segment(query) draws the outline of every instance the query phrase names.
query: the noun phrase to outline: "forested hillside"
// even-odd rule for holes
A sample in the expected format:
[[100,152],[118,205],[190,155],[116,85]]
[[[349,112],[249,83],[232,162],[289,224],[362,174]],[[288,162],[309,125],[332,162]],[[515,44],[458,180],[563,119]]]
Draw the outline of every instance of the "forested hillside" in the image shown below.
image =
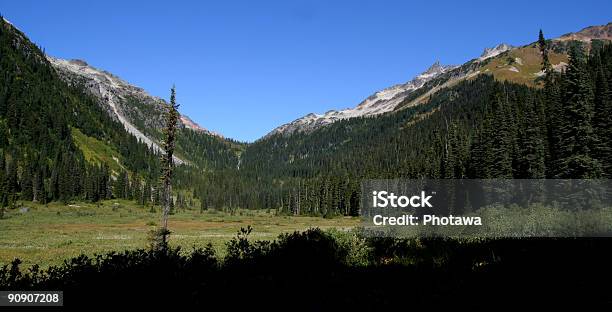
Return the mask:
[[[457,72],[445,73],[412,93],[392,112],[376,116],[341,120],[308,133],[297,132],[292,135],[273,135],[247,145],[183,127],[177,135],[177,155],[188,162],[177,167],[175,201],[178,208],[223,209],[276,209],[284,213],[324,216],[358,214],[361,180],[372,178],[586,178],[611,177],[612,107],[612,46],[606,41],[546,41],[542,36],[537,43],[507,53],[489,62],[469,62],[456,70],[473,70],[474,66],[487,67],[491,71],[467,76],[453,84],[446,84]],[[0,18],[0,170],[0,204],[4,207],[21,200],[45,202],[55,200],[80,200],[95,201],[111,198],[133,199],[144,205],[159,203],[158,187],[160,171],[159,158],[154,149],[141,142],[113,117],[82,84],[65,82],[49,63],[43,52],[10,24]],[[539,58],[540,74],[527,84],[515,83],[526,77],[501,76],[499,60],[519,57]],[[160,132],[145,122],[159,117],[146,103],[129,98],[126,115],[153,139],[161,140]],[[561,74],[551,64],[550,58],[569,61]]]
[[83,154],[76,146],[71,135],[71,127],[77,128],[85,135],[112,144],[122,156],[122,165],[128,170],[150,176],[157,168],[157,159],[144,144],[140,144],[134,137],[126,133],[120,125],[106,116],[90,97],[62,82],[48,63],[42,52],[26,38],[24,34],[5,21],[0,19],[0,125],[0,167],[5,169],[0,170],[2,205],[6,206],[18,199],[39,201],[62,200],[77,197],[93,200],[109,197],[110,169],[102,164],[86,163]]
[[[60,78],[45,56],[43,51],[29,41],[25,35],[0,17],[0,169],[0,207],[12,206],[19,200],[46,202],[56,200],[84,200],[95,201],[113,198],[135,199],[144,204],[159,200],[157,189],[159,174],[159,157],[155,151],[125,130],[123,125],[111,116],[81,84],[68,84]],[[178,145],[179,153],[194,156],[189,159],[191,164],[203,171],[229,167],[234,168],[237,162],[236,151],[242,148],[238,142],[234,146],[210,135],[181,127]]]
[[286,177],[282,196],[278,195],[276,204],[291,212],[310,213],[324,213],[331,209],[336,213],[354,212],[356,208],[350,201],[359,190],[359,181],[365,178],[494,178],[593,178],[610,176],[611,108],[610,88],[612,67],[612,49],[609,44],[596,46],[586,56],[584,47],[578,41],[569,46],[569,65],[563,74],[555,73],[548,61],[548,44],[543,39],[539,44],[542,70],[547,74],[539,81],[541,87],[535,88],[508,82],[498,82],[490,75],[481,75],[440,91],[431,96],[426,103],[375,118],[359,118],[340,121],[309,134],[295,134],[289,137],[277,135],[250,145],[242,157],[242,171],[245,176],[254,176],[281,187],[277,177]]

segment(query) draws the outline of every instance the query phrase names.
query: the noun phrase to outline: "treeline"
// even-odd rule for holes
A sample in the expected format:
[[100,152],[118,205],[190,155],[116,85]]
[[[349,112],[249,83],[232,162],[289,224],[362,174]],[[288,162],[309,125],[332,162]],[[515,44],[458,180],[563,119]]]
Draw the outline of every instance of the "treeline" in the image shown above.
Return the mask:
[[[337,215],[356,215],[359,210],[359,180],[351,178],[347,175],[329,175],[308,179],[296,177],[276,177],[264,176],[256,177],[250,176],[241,170],[224,170],[197,175],[194,179],[194,194],[199,200],[201,209],[220,209],[232,211],[239,208],[248,209],[274,209],[287,214],[299,214],[331,217]],[[188,175],[192,176],[193,172],[189,171]]]

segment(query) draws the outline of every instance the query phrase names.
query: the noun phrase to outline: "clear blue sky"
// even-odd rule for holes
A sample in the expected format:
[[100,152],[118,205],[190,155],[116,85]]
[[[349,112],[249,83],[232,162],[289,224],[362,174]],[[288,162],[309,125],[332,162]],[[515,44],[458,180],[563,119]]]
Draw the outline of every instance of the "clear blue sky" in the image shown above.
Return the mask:
[[540,28],[550,37],[612,21],[612,1],[480,1],[445,1],[223,1],[42,1],[21,0],[1,2],[0,12],[49,54],[63,58],[80,58],[97,67],[111,72],[157,96],[168,98],[171,85],[176,84],[181,111],[205,127],[236,139],[253,141],[277,126],[309,113],[354,106],[375,91],[408,80],[437,60],[444,64],[460,64],[479,55],[484,48],[503,42],[517,45],[535,41]]

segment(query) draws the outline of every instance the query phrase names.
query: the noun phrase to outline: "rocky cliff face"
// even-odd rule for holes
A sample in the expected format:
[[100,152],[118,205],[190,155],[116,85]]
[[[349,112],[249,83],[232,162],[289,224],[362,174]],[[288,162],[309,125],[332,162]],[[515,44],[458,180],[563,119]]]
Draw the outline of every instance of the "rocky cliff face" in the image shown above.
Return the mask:
[[[160,151],[160,130],[164,125],[163,115],[166,103],[163,99],[148,94],[144,89],[130,84],[109,72],[92,67],[83,60],[66,60],[47,56],[47,58],[62,78],[70,84],[83,86],[87,91],[99,99],[99,103],[108,113],[112,117],[119,121],[127,131],[157,151]],[[215,134],[205,129],[183,114],[180,119],[180,126],[213,135]],[[182,163],[177,157],[175,161]]]
[[512,49],[514,48],[513,46],[503,43],[500,44],[492,48],[485,48],[485,49],[482,54],[477,60],[482,61],[492,57],[494,57],[502,53]]

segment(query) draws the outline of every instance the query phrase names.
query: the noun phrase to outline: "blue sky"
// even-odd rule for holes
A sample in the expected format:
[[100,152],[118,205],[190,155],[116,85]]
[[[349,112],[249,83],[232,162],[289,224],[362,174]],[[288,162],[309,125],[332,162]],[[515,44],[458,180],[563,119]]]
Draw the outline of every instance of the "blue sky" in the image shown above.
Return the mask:
[[460,64],[479,55],[483,49],[504,42],[517,45],[535,41],[540,28],[551,37],[612,21],[612,1],[470,1],[466,3],[454,1],[155,1],[44,1],[21,0],[1,2],[0,12],[49,54],[57,57],[83,59],[94,66],[111,72],[157,96],[168,98],[171,85],[176,84],[181,111],[205,127],[231,138],[248,141],[255,140],[277,126],[309,113],[352,107],[377,90],[408,80],[437,60],[444,64]]

